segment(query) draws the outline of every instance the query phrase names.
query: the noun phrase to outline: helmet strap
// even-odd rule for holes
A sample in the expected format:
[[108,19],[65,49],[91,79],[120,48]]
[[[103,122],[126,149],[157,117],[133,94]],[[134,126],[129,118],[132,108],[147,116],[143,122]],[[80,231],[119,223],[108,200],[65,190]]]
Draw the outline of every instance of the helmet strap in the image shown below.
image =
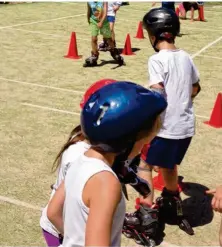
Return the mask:
[[112,168],[114,172],[115,172],[118,177],[120,173],[121,174],[122,171],[124,166],[125,165],[127,160],[128,160],[128,157],[132,150],[136,141],[137,140],[132,140],[129,144],[127,148],[122,152],[118,155],[116,157],[113,164]]

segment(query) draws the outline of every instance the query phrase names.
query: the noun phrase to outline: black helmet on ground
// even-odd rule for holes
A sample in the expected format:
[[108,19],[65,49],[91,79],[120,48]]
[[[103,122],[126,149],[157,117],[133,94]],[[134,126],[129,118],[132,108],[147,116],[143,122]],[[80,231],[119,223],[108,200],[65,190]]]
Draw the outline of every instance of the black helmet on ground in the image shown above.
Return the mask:
[[179,19],[175,12],[171,10],[164,8],[157,8],[150,10],[143,18],[143,25],[144,27],[147,31],[149,35],[154,36],[155,36],[156,39],[152,47],[156,50],[154,51],[159,51],[156,47],[158,41],[163,40],[167,40],[171,42],[174,42],[175,37],[180,33],[180,24]]

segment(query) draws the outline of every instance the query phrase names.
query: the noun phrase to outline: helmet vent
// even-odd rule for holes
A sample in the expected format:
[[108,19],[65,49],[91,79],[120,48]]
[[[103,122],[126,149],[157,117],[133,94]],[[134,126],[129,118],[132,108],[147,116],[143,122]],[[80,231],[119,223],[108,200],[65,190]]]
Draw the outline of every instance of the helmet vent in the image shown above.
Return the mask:
[[101,123],[101,119],[102,120],[105,114],[109,108],[109,106],[105,105],[101,106],[100,107],[101,111],[102,110],[96,122],[96,124],[98,127]]

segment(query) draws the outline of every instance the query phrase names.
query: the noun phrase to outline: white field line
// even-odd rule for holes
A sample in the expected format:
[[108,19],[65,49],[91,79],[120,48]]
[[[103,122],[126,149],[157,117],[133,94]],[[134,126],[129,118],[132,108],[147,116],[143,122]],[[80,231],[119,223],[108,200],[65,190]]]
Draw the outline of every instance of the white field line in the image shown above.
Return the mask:
[[[21,103],[21,105],[30,107],[34,108],[38,108],[43,110],[47,110],[61,113],[73,115],[80,116],[80,113],[67,111],[58,109],[56,108],[47,107],[34,104],[26,103]],[[199,115],[195,114],[195,116],[199,118],[208,119],[208,117],[206,116]]]
[[201,49],[197,52],[192,55],[191,57],[194,58],[199,55],[206,50],[215,44],[222,40],[222,36],[219,37],[219,38],[208,44]]
[[[0,196],[0,201],[1,201],[15,205],[20,207],[24,207],[30,209],[32,209],[38,211],[42,211],[43,209],[43,208],[36,206],[33,205],[22,201],[20,200],[15,199],[3,196]],[[162,247],[179,247],[175,245],[173,245],[164,241],[159,245]]]
[[84,92],[82,91],[68,89],[56,87],[50,86],[34,83],[27,82],[15,80],[13,79],[9,79],[1,77],[0,76],[0,80],[2,80],[15,83],[31,86],[39,87],[44,88],[56,90],[61,91],[67,92],[80,94],[84,94]]
[[42,211],[43,208],[27,203],[19,200],[3,196],[0,196],[0,201],[6,202],[12,204],[19,206],[24,207],[31,209],[38,210],[38,211]]
[[209,117],[204,116],[196,114],[195,115],[196,117],[205,119],[209,119]]
[[[5,31],[10,31],[8,30],[15,31],[19,31],[29,33],[37,34],[50,37],[57,38],[65,38],[63,39],[67,38],[66,39],[70,38],[70,35],[60,35],[48,33],[37,31],[28,30],[24,29],[13,28],[9,28]],[[90,39],[78,38],[77,36],[77,42],[78,40],[78,39],[86,41],[89,41],[90,43]],[[80,32],[82,33],[80,34],[87,35],[87,33]],[[77,32],[76,32],[77,34],[79,33]]]
[[21,105],[30,107],[34,108],[38,108],[43,110],[47,110],[61,113],[72,115],[80,116],[80,113],[63,110],[59,110],[61,109],[54,108],[43,106],[38,105],[34,104],[26,103],[21,103]]
[[68,36],[62,35],[53,34],[41,32],[39,31],[35,31],[23,29],[13,28],[9,28],[5,31],[10,31],[8,30],[15,31],[13,30],[18,31],[30,33],[43,35],[48,36],[49,36],[57,38],[68,38]]
[[205,55],[200,55],[200,54],[197,56],[201,57],[213,59],[222,60],[222,57],[218,57]]
[[86,14],[80,14],[76,15],[68,16],[56,18],[45,20],[30,22],[16,24],[7,26],[0,26],[0,30],[5,29],[11,28],[14,27],[23,26],[35,24],[42,23],[50,22],[59,20],[71,18],[76,17],[83,16]]
[[[64,38],[68,38],[68,36],[59,35],[51,34],[46,33],[37,31],[33,31],[22,29],[9,28],[12,30],[25,32],[29,33],[38,34],[42,35],[49,36],[57,38],[63,37]],[[78,40],[89,41],[89,39],[85,39],[77,36],[77,42]],[[150,47],[148,46],[146,47],[140,46],[141,49],[150,49]],[[214,44],[218,42],[217,40],[212,43]],[[117,42],[121,45],[125,45],[122,43],[121,43]],[[219,59],[221,58],[211,57],[213,58]],[[87,35],[87,33],[80,33],[83,34]],[[200,56],[198,55],[200,54],[196,55],[196,56]],[[208,56],[209,57],[210,59],[210,56]],[[207,48],[209,48],[208,46]],[[78,35],[78,32],[77,33]],[[220,41],[220,38],[219,39]]]

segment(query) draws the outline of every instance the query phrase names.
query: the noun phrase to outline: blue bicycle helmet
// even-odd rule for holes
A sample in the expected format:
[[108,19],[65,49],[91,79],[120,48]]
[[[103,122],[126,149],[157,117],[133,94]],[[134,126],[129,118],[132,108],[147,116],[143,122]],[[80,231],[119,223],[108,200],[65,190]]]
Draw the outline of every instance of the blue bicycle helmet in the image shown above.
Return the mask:
[[100,148],[107,152],[115,152],[117,153],[122,152],[131,145],[135,143],[138,132],[144,129],[144,130],[153,125],[158,115],[166,109],[167,105],[166,100],[159,94],[151,91],[135,83],[124,81],[119,81],[105,86],[93,94],[86,103],[81,114],[81,125],[83,133],[89,140],[92,145]]

